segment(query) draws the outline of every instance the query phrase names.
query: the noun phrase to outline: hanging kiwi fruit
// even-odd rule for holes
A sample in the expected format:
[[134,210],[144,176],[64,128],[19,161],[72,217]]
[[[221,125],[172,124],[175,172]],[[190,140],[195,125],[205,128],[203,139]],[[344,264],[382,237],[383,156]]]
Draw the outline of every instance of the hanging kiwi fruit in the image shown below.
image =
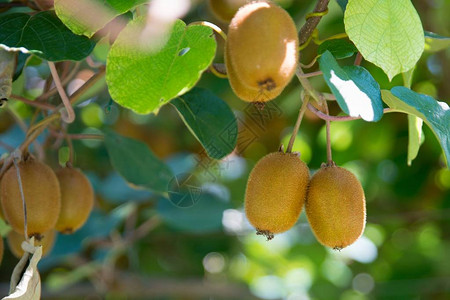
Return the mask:
[[307,192],[307,188],[309,181],[309,170],[307,166],[300,158],[298,154],[294,153],[275,152],[267,155],[257,162],[250,174],[245,195],[245,209],[246,215],[249,221],[257,230],[257,234],[265,235],[269,239],[273,238],[274,234],[286,231],[292,227],[296,222],[301,212]]
[[225,52],[225,62],[229,81],[233,90],[238,97],[245,101],[262,103],[273,99],[279,95],[290,81],[296,70],[298,58],[298,47],[299,43],[295,23],[286,11],[274,3],[267,1],[256,1],[245,5],[239,9],[231,21],[229,26]]
[[[38,241],[41,234],[54,228],[60,212],[61,204],[60,186],[57,177],[50,167],[38,161],[31,157],[27,157],[18,163],[27,211],[27,231],[29,237],[35,236]],[[12,166],[5,173],[1,181],[1,203],[4,215],[6,220],[17,233],[24,234],[24,211],[17,173],[16,167]]]
[[[23,256],[24,252],[21,245],[24,240],[24,235],[14,231],[10,231],[7,237],[8,246],[11,252],[15,257],[20,258]],[[42,246],[42,255],[44,256],[50,253],[51,249],[53,248],[56,236],[56,230],[50,230],[44,233],[39,236],[39,239],[35,238],[34,246]]]
[[312,176],[305,204],[305,211],[312,230],[320,243],[334,249],[339,250],[348,246],[355,242],[362,234],[364,230],[366,219],[366,209],[364,191],[359,181],[354,174],[343,168],[331,164],[323,166]]
[[93,207],[94,201],[94,191],[88,179],[80,170],[70,167],[65,167],[56,172],[57,177],[59,181],[61,192],[61,211],[55,228],[60,232],[66,234],[72,233],[81,227],[86,221]]

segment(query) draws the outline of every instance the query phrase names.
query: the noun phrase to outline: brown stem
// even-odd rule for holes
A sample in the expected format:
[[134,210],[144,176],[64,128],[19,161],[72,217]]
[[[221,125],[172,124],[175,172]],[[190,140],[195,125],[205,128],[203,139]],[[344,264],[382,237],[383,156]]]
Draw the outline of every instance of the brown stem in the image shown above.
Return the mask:
[[361,64],[363,56],[362,58],[362,56],[360,52],[358,52],[355,59],[354,64],[354,65],[359,66]]
[[20,101],[28,105],[36,107],[41,109],[54,111],[56,107],[52,105],[45,103],[35,101],[27,99],[21,96],[12,94],[11,93],[10,98],[15,100]]
[[[361,119],[361,117],[341,116],[332,116],[328,114],[326,114],[319,110],[310,103],[308,103],[308,109],[315,114],[315,115],[324,120],[335,121],[349,121]],[[385,108],[382,113],[386,113],[399,112],[399,110],[391,109],[393,108]]]
[[[332,165],[333,164],[331,147],[330,128],[330,120],[326,120],[326,134],[327,152],[327,159],[328,165]],[[323,108],[324,106],[325,112],[328,116],[329,114],[329,113],[327,101],[324,101],[322,104]]]
[[[321,20],[322,16],[313,16],[315,17],[308,18],[299,33],[299,44],[300,46],[307,42],[309,38],[312,34],[314,30],[317,26]],[[314,13],[318,13],[326,11],[330,0],[318,0],[313,12]]]
[[286,151],[286,153],[291,153],[293,146],[296,137],[305,111],[306,111],[307,105],[309,101],[309,95],[305,95],[303,98],[303,102],[299,112],[299,114],[295,125],[288,145]]

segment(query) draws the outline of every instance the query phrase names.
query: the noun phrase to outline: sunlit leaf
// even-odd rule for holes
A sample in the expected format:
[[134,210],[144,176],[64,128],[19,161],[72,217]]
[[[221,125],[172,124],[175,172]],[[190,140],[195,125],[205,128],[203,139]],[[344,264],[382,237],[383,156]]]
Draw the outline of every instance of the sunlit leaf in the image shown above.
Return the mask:
[[328,50],[319,58],[320,68],[326,81],[336,98],[339,105],[343,111],[353,117],[357,117],[361,116],[365,121],[378,121],[383,116],[383,110],[380,89],[378,84],[367,70],[359,66],[350,66],[340,67],[330,52]]
[[424,34],[421,21],[415,9],[410,0],[349,0],[346,9],[344,17],[345,29],[350,39],[354,43],[365,59],[382,68],[391,81],[395,75],[409,70],[417,63],[424,49]]
[[186,26],[184,22],[179,20],[175,23],[162,47],[155,50],[154,44],[162,41],[146,41],[145,45],[137,45],[136,36],[142,29],[145,23],[142,17],[129,23],[121,33],[112,47],[108,56],[106,80],[111,96],[117,103],[138,113],[144,114],[156,111],[163,105],[172,99],[187,92],[196,84],[204,70],[210,65],[215,54],[216,44],[211,29],[200,25]]
[[431,32],[425,31],[425,50],[429,52],[437,52],[445,49],[450,47],[450,37],[441,36],[435,33]]
[[413,115],[408,115],[408,130],[409,134],[408,143],[408,148],[407,161],[408,165],[411,165],[412,161],[418,156],[419,149],[422,144],[424,140],[424,136],[422,130],[423,120]]

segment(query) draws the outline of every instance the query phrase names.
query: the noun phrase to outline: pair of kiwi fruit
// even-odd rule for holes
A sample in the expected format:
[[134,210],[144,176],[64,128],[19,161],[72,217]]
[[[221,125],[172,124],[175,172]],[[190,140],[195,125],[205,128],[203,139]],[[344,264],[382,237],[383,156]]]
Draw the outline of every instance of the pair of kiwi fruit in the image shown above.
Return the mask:
[[336,249],[341,249],[352,244],[362,235],[365,225],[366,213],[364,192],[358,179],[349,171],[334,164],[323,165],[310,179],[309,170],[307,166],[296,153],[275,152],[267,155],[258,162],[250,173],[245,196],[245,210],[248,220],[257,230],[257,234],[263,234],[270,240],[274,234],[286,231],[295,224],[304,205],[309,223],[316,237],[321,244]]
[[227,20],[233,16],[229,24],[224,58],[230,84],[235,94],[244,101],[262,103],[273,99],[279,95],[290,81],[294,74],[297,66],[299,42],[295,23],[287,12],[277,5],[269,1],[263,1],[215,0],[210,2],[210,6],[219,18]]
[[[27,232],[29,237],[35,237],[36,244],[44,246],[43,250],[46,254],[53,243],[55,235],[55,230],[65,234],[73,233],[85,223],[92,209],[94,201],[94,192],[88,179],[80,170],[70,167],[62,168],[55,173],[50,167],[29,156],[18,163],[27,212]],[[16,169],[13,165],[4,175],[0,183],[0,194],[1,206],[4,217],[14,231],[9,234],[8,239],[11,250],[15,254],[21,253],[20,245],[23,240],[24,224],[24,216],[22,198]]]

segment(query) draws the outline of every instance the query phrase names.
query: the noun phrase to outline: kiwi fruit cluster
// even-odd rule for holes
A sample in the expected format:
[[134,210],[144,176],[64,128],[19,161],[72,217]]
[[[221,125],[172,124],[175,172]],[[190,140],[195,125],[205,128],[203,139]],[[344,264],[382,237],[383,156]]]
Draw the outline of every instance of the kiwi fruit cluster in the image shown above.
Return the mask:
[[298,47],[299,43],[295,23],[287,12],[277,5],[269,1],[254,1],[243,6],[236,12],[229,25],[224,57],[229,81],[234,93],[243,100],[250,102],[263,103],[273,99],[281,93],[292,78],[296,70],[298,58]]
[[[94,194],[91,184],[85,175],[77,169],[70,167],[65,167],[55,172],[47,165],[38,161],[29,155],[18,163],[17,167],[20,172],[21,184],[26,205],[27,219],[27,233],[29,238],[34,237],[36,245],[43,245],[43,253],[48,253],[54,242],[56,231],[66,234],[72,233],[81,227],[86,221],[93,207],[94,199]],[[13,229],[7,237],[9,247],[16,256],[22,256],[21,244],[24,239],[24,213],[22,197],[16,167],[12,166],[5,173],[1,179],[0,186],[0,196],[1,208],[5,220]]]
[[332,163],[322,166],[310,179],[309,170],[306,164],[294,153],[275,152],[267,155],[257,162],[250,174],[245,195],[245,210],[248,221],[256,228],[258,234],[264,234],[268,240],[272,238],[274,234],[286,231],[295,225],[304,205],[309,223],[313,232],[320,243],[331,248],[339,250],[352,244],[362,235],[365,226],[366,212],[364,191],[358,179],[349,171]]

